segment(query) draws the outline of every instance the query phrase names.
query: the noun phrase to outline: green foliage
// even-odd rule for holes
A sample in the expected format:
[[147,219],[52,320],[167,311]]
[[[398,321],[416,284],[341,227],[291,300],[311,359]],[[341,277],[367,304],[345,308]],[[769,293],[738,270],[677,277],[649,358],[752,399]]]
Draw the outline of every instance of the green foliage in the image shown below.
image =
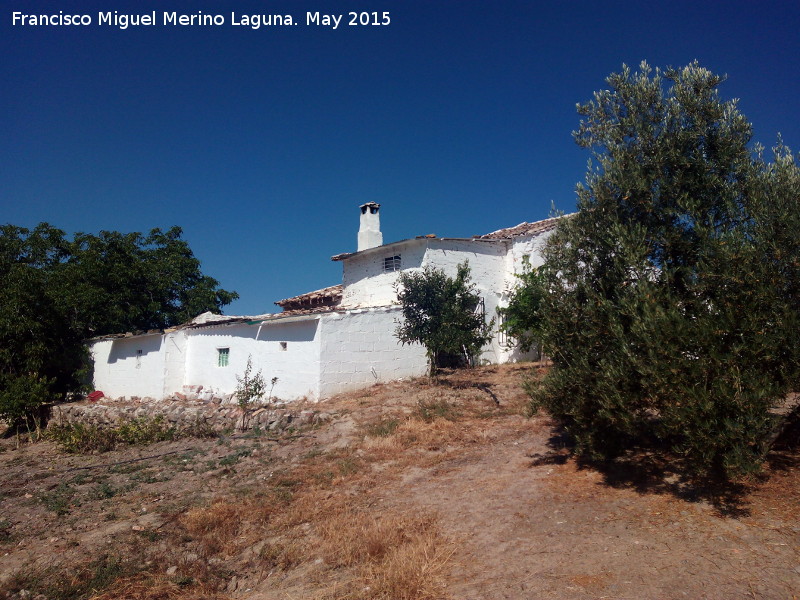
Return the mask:
[[103,555],[89,563],[71,571],[67,577],[64,571],[55,566],[50,566],[36,569],[32,568],[15,573],[6,581],[3,587],[10,597],[43,597],[52,600],[83,600],[97,596],[117,580],[126,577],[132,577],[141,571],[142,567],[138,562],[129,558],[122,558]]
[[62,482],[58,486],[41,496],[40,500],[46,508],[60,516],[68,514],[73,503],[73,499],[75,495],[75,490],[67,484]]
[[575,137],[579,145],[594,151],[585,185],[578,188],[579,213],[563,221],[546,248],[545,342],[554,361],[554,370],[532,391],[534,402],[548,409],[575,436],[578,453],[594,458],[610,458],[636,445],[659,440],[683,455],[694,473],[735,477],[758,471],[766,449],[770,407],[800,381],[798,322],[800,318],[800,242],[800,173],[791,153],[779,144],[773,165],[748,149],[752,128],[733,102],[721,101],[716,87],[724,80],[694,63],[680,70],[652,71],[644,63],[637,74],[626,68],[608,78],[609,89],[595,93],[594,100],[578,108],[583,119]]
[[[240,407],[247,409],[252,402],[261,400],[267,393],[267,385],[261,370],[254,374],[252,372],[252,357],[248,356],[245,370],[242,376],[236,375],[237,385],[235,392],[235,396]],[[274,386],[278,379],[273,377],[272,384]]]
[[235,452],[224,457],[219,461],[219,465],[223,467],[233,466],[242,458],[252,455],[252,450],[248,448],[239,448]]
[[9,225],[0,227],[0,335],[4,342],[0,347],[0,417],[17,421],[30,415],[36,406],[51,400],[61,399],[84,388],[91,367],[85,340],[97,335],[168,327],[182,323],[204,311],[217,311],[236,298],[237,294],[219,289],[217,281],[201,274],[199,262],[181,237],[181,228],[175,227],[165,232],[155,228],[147,235],[104,231],[97,235],[79,233],[69,240],[63,231],[42,223],[32,230]]
[[528,351],[541,340],[543,333],[544,320],[543,311],[547,294],[546,279],[543,268],[533,268],[528,260],[524,260],[522,273],[516,275],[518,282],[516,287],[511,291],[508,306],[497,310],[504,319],[501,328],[510,336],[514,338],[516,346],[524,352]]
[[401,272],[396,285],[396,291],[402,308],[403,318],[396,331],[397,338],[404,344],[419,343],[425,346],[432,375],[438,367],[463,364],[479,354],[481,349],[491,338],[491,330],[494,325],[494,318],[487,322],[483,313],[477,310],[480,298],[470,280],[470,271],[468,263],[458,264],[456,278],[448,277],[443,270],[427,266],[420,272]]
[[39,428],[38,409],[52,400],[50,388],[52,381],[33,374],[9,375],[0,374],[0,418],[12,427],[17,428],[24,425],[29,431]]

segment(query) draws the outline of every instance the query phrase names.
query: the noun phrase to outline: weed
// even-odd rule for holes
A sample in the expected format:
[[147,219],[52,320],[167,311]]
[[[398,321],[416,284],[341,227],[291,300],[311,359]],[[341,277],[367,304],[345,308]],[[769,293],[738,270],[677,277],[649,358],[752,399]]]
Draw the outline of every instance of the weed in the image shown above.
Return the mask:
[[325,454],[324,450],[319,449],[315,449],[308,452],[301,457],[304,459],[311,459],[319,457]]
[[146,464],[143,462],[136,462],[127,464],[110,466],[109,471],[110,473],[119,474],[125,474],[134,473],[142,470],[146,468]]
[[171,475],[161,474],[156,473],[151,470],[145,470],[131,476],[129,480],[141,483],[148,484],[163,482],[173,479]]
[[219,460],[219,466],[224,467],[232,466],[238,462],[241,458],[249,456],[252,452],[252,450],[248,448],[241,448],[233,453],[226,456]]
[[359,471],[361,466],[358,461],[352,458],[349,457],[338,460],[336,464],[339,471],[340,475],[345,476],[353,475]]
[[162,415],[157,415],[153,417],[141,417],[122,423],[116,427],[116,434],[120,442],[133,445],[145,445],[157,442],[173,440],[176,436],[176,429],[168,424]]
[[136,532],[139,536],[145,539],[149,542],[154,543],[158,541],[162,538],[162,534],[159,532],[154,530],[150,530],[144,529]]
[[[54,567],[18,572],[5,582],[4,590],[8,595],[16,594],[20,597],[44,597],[53,600],[76,600],[90,597],[112,585],[119,578],[135,572],[137,567],[131,562],[125,562],[115,557],[103,556],[72,571],[67,575]],[[27,595],[22,594],[23,589],[28,591]]]
[[198,417],[194,422],[180,429],[179,433],[181,437],[206,438],[214,438],[219,435],[213,428],[212,424],[203,418]]
[[398,419],[394,418],[382,418],[380,421],[366,425],[364,429],[365,434],[370,437],[388,437],[394,433],[400,423]]
[[13,541],[13,535],[11,531],[12,523],[6,519],[0,519],[0,543],[8,543]]
[[121,444],[136,445],[147,445],[158,442],[175,440],[180,437],[213,437],[217,435],[208,423],[199,419],[194,423],[180,430],[168,423],[162,414],[151,417],[141,417],[121,422],[114,426],[104,427],[80,423],[54,424],[49,426],[46,434],[47,438],[59,444],[66,452],[83,454],[107,452]]
[[88,425],[81,423],[71,423],[73,424],[55,425],[48,426],[47,437],[61,446],[65,452],[87,454],[111,451],[116,445],[117,441],[113,429],[104,428],[94,425]]
[[60,516],[68,514],[70,508],[73,503],[73,499],[76,491],[66,483],[61,483],[49,493],[45,494],[40,497],[40,501],[44,504],[46,508]]
[[179,454],[171,454],[164,457],[163,462],[168,465],[180,467],[183,470],[187,470],[191,468],[187,464],[197,456],[205,453],[198,450],[189,450]]
[[90,479],[90,475],[87,471],[77,473],[70,481],[70,484],[78,486],[82,485],[87,482],[88,479]]
[[417,407],[417,416],[424,421],[428,423],[440,418],[450,421],[454,421],[458,419],[459,413],[455,406],[444,400],[429,400],[419,399]]
[[90,494],[90,497],[94,499],[108,499],[114,497],[119,491],[111,485],[104,482],[95,487]]

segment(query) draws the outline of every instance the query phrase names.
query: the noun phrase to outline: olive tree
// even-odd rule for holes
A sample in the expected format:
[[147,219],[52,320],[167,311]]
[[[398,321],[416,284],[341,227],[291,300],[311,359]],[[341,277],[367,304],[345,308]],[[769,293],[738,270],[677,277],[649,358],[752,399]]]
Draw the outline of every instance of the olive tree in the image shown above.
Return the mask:
[[759,470],[766,451],[771,425],[769,409],[798,383],[798,344],[800,255],[797,231],[800,226],[800,172],[791,152],[779,144],[773,164],[766,161],[759,146],[749,147],[752,127],[733,101],[721,100],[718,88],[725,79],[694,63],[680,69],[653,70],[643,63],[637,73],[626,67],[607,78],[608,87],[578,109],[582,119],[574,137],[579,145],[593,152],[585,184],[578,187],[578,215],[561,221],[546,249],[547,295],[543,312],[545,339],[555,366],[542,385],[532,390],[535,405],[546,407],[575,436],[577,453],[594,458],[610,458],[656,438],[684,456],[692,472],[735,477]]

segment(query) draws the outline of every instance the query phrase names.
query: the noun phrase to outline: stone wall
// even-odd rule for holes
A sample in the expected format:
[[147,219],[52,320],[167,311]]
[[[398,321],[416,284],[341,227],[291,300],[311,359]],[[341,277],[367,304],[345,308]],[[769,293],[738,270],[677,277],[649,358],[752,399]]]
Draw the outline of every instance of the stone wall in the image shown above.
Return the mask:
[[321,411],[296,407],[255,405],[246,412],[235,403],[224,403],[218,397],[208,401],[173,398],[164,400],[142,399],[113,400],[103,399],[96,402],[85,401],[58,405],[52,409],[49,425],[81,423],[102,426],[111,426],[138,418],[162,416],[166,422],[178,429],[207,428],[215,432],[228,432],[258,429],[280,432],[288,429],[314,425],[329,420],[332,415]]

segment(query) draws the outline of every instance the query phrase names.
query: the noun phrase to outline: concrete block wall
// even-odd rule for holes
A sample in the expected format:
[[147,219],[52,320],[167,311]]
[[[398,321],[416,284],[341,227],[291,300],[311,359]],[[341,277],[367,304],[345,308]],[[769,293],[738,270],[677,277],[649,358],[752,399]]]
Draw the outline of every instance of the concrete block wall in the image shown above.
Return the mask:
[[399,307],[378,307],[325,315],[321,320],[320,395],[325,397],[379,383],[412,376],[424,375],[427,371],[427,361],[424,348],[420,345],[401,345],[394,334],[401,313]]

